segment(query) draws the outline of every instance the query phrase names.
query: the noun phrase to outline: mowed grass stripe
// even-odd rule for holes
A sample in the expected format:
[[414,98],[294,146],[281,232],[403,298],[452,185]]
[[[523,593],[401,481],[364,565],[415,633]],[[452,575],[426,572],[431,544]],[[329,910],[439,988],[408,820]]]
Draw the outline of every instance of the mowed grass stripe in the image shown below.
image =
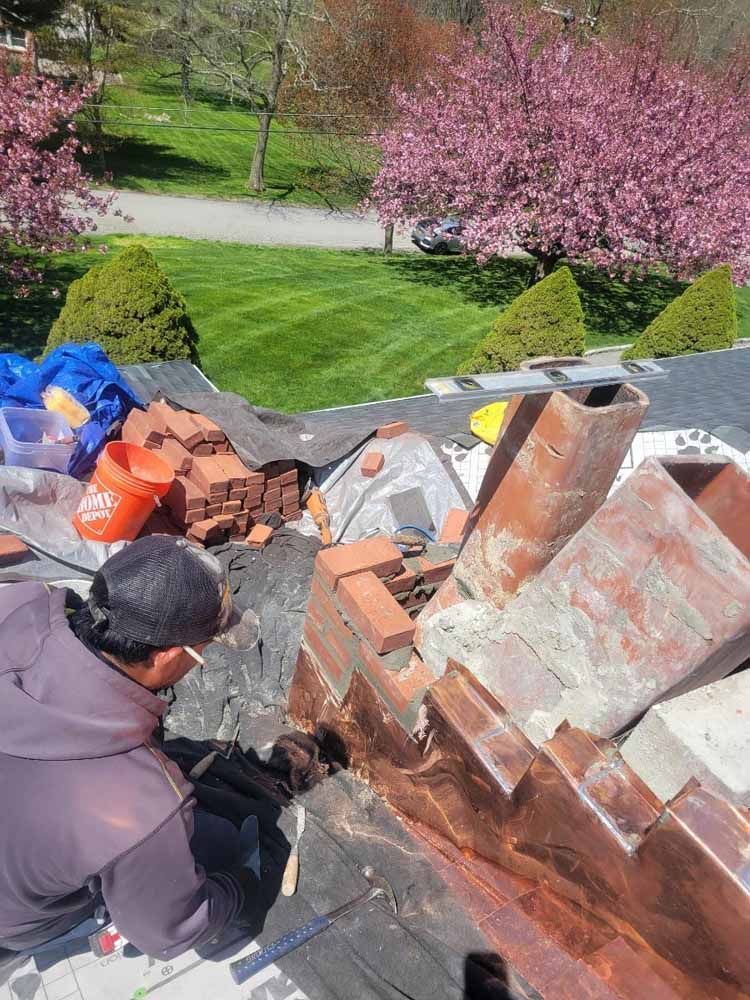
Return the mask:
[[[199,336],[200,360],[205,372],[221,389],[236,391],[257,404],[291,412],[407,395],[423,391],[424,378],[453,373],[488,330],[494,318],[524,286],[529,264],[509,259],[481,269],[468,260],[397,255],[387,259],[376,253],[245,246],[162,237],[104,236],[113,254],[135,241],[146,245],[183,295]],[[585,308],[589,346],[629,342],[681,287],[658,279],[625,287],[576,269]],[[42,350],[48,329],[61,306],[49,297],[16,300],[0,291],[5,322],[2,350],[18,350],[32,357]],[[48,281],[62,288],[89,267],[105,265],[107,256],[81,253],[53,258]],[[741,335],[750,335],[750,288],[737,289]]]

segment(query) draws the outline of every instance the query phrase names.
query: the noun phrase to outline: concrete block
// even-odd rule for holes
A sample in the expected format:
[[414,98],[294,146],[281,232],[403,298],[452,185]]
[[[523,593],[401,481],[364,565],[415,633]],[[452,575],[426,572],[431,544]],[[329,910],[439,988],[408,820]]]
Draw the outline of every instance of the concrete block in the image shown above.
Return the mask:
[[738,806],[750,807],[750,670],[732,676],[652,707],[621,748],[621,754],[630,766],[664,802],[673,798],[693,776],[701,785]]

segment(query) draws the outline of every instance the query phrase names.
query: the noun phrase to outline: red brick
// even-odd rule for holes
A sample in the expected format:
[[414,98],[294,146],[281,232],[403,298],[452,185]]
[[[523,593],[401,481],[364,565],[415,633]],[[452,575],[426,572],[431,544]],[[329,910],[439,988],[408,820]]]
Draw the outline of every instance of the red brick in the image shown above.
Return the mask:
[[201,489],[207,494],[217,493],[223,491],[228,491],[229,481],[219,461],[227,456],[212,455],[193,459],[193,466],[189,478]]
[[155,401],[149,404],[147,414],[150,425],[160,432],[165,435],[170,435],[169,420],[173,412],[171,408],[165,403],[160,401]]
[[229,441],[223,441],[214,443],[214,449],[217,454],[224,454],[229,453],[230,449]]
[[229,499],[228,492],[226,489],[221,491],[213,492],[208,495],[207,502],[211,504],[222,504]]
[[365,676],[369,678],[385,698],[390,709],[403,721],[406,716],[409,726],[415,721],[417,712],[426,691],[436,681],[435,677],[422,661],[417,654],[413,653],[407,666],[401,670],[393,670],[386,667],[387,657],[379,656],[363,640],[359,647],[359,655],[365,669]]
[[222,513],[223,504],[220,501],[219,503],[207,504],[205,510],[206,517],[214,517]]
[[229,535],[229,541],[233,543],[241,544],[245,544],[245,531],[239,531],[241,532],[236,532]]
[[201,442],[192,448],[192,455],[199,457],[203,457],[214,453],[214,448],[213,444],[206,442]]
[[193,457],[184,447],[180,442],[172,438],[166,438],[158,452],[168,463],[172,467],[176,473],[184,473],[190,475],[194,461]]
[[219,526],[214,518],[208,518],[204,520],[191,525],[188,535],[189,538],[193,538],[199,541],[204,542],[216,537],[220,534]]
[[284,518],[285,522],[294,522],[302,519],[304,513],[300,510],[289,513],[284,513]]
[[261,487],[261,489],[265,487],[266,479],[265,475],[261,472],[255,471],[250,471],[250,473],[247,477],[246,484],[251,490],[254,487]]
[[280,500],[282,497],[282,490],[279,488],[270,490],[266,490],[263,496],[264,501],[269,501]]
[[413,641],[415,625],[374,573],[368,571],[342,579],[336,592],[342,606],[354,625],[378,653],[385,653],[408,646]]
[[390,439],[401,435],[410,431],[410,427],[406,422],[394,422],[381,426],[376,433],[376,437],[382,439]]
[[195,422],[202,430],[205,441],[215,443],[221,443],[226,441],[226,437],[221,428],[207,417],[199,413],[193,413],[192,417]]
[[299,502],[292,503],[282,502],[282,508],[284,515],[291,514],[295,514],[301,511]]
[[421,570],[422,579],[425,584],[433,584],[442,582],[449,577],[453,569],[455,562],[454,558],[440,563],[432,563],[427,559],[423,557],[417,557]]
[[247,487],[246,499],[251,500],[259,500],[263,495],[263,487],[259,485],[252,485]]
[[121,429],[120,436],[122,441],[142,447],[146,446],[145,438],[140,428],[134,423],[127,420]]
[[402,555],[398,548],[385,537],[376,537],[344,545],[338,545],[321,551],[316,558],[315,568],[321,579],[330,589],[335,590],[340,580],[354,574],[369,570],[379,577],[385,577],[402,571]]
[[314,658],[327,680],[333,683],[339,694],[343,695],[348,685],[353,669],[352,657],[339,647],[327,641],[315,627],[306,622],[303,638],[305,645]]
[[374,478],[383,467],[385,460],[383,453],[375,451],[371,451],[366,454],[362,462],[360,471],[363,476],[369,478]]
[[275,477],[267,478],[266,483],[266,490],[281,490],[282,486],[281,477],[276,475]]
[[469,515],[468,511],[458,508],[453,508],[448,511],[443,526],[439,539],[440,543],[449,544],[455,543],[459,545],[462,541]]
[[246,540],[248,545],[252,548],[259,549],[263,549],[271,540],[273,533],[273,529],[266,525],[256,524],[249,533]]
[[247,496],[247,487],[237,488],[229,491],[228,500],[239,500],[244,501]]
[[234,525],[233,529],[235,533],[241,533],[244,539],[248,532],[249,522],[249,515],[246,513],[239,513],[234,516]]
[[417,577],[416,573],[406,567],[399,574],[390,580],[384,581],[384,584],[391,594],[405,593],[411,591],[417,583]]
[[282,507],[281,499],[278,500],[264,501],[263,508],[264,512],[281,511]]
[[222,513],[216,515],[214,519],[222,531],[227,532],[234,529],[234,514],[230,513]]
[[0,535],[0,565],[10,564],[20,559],[30,551],[28,546],[19,538],[11,534],[6,535]]
[[229,482],[230,488],[241,488],[246,486],[249,479],[253,474],[242,462],[236,454],[223,454],[215,456],[222,469],[223,469]]
[[282,488],[291,485],[298,486],[298,473],[296,468],[283,473],[279,476]]
[[189,510],[179,515],[175,514],[183,525],[189,525],[200,522],[202,520],[206,519],[207,516],[205,508]]
[[203,508],[206,502],[205,496],[195,484],[190,479],[176,479],[165,498],[165,503],[174,510],[183,511]]
[[131,433],[141,438],[144,446],[152,449],[160,447],[164,439],[164,434],[154,426],[145,412],[137,409],[132,409],[122,429],[122,439],[126,441],[133,440],[133,443],[141,443],[130,437]]
[[289,488],[282,488],[281,494],[283,500],[292,499],[296,501],[299,500],[300,494],[297,486]]
[[241,512],[242,508],[242,502],[239,500],[229,500],[224,502],[222,510],[226,514],[231,514],[235,515]]
[[172,410],[167,422],[168,429],[171,433],[188,451],[203,441],[203,432],[193,419],[191,414],[186,411],[180,411]]

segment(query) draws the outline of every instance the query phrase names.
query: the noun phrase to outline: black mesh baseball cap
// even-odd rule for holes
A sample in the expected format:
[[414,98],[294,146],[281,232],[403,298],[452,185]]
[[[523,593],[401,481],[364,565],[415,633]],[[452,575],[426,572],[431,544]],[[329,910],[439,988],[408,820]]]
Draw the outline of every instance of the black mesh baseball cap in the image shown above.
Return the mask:
[[249,649],[258,641],[258,620],[252,609],[241,612],[234,607],[227,575],[215,556],[179,537],[155,535],[136,540],[106,561],[96,574],[104,579],[108,594],[108,607],[101,607],[90,597],[89,606],[95,619],[105,618],[112,629],[124,637],[160,648],[176,646],[192,646],[209,641],[216,641],[235,649]]

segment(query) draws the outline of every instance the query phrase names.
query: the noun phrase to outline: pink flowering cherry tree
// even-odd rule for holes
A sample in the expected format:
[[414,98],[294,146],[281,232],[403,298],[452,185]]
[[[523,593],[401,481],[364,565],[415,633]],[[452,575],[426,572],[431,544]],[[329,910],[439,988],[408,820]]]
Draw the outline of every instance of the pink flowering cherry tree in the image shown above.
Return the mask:
[[81,213],[88,210],[103,216],[114,196],[98,196],[90,190],[89,179],[75,157],[81,146],[72,120],[85,99],[85,91],[79,88],[66,89],[57,82],[35,76],[28,71],[15,75],[0,63],[0,280],[14,286],[17,295],[28,296],[31,282],[42,282],[42,275],[35,261],[36,256],[73,249],[75,236],[97,228],[94,219]]
[[536,278],[546,275],[562,257],[628,276],[658,263],[685,279],[718,263],[731,263],[736,281],[750,278],[750,132],[746,99],[728,75],[720,81],[666,62],[655,39],[612,50],[598,39],[581,39],[552,20],[537,15],[519,21],[504,3],[489,3],[480,43],[467,38],[461,51],[414,91],[397,94],[398,120],[383,139],[383,163],[370,197],[384,223],[408,224],[419,218],[456,214],[463,219],[465,248],[482,262],[520,247],[537,259]]

